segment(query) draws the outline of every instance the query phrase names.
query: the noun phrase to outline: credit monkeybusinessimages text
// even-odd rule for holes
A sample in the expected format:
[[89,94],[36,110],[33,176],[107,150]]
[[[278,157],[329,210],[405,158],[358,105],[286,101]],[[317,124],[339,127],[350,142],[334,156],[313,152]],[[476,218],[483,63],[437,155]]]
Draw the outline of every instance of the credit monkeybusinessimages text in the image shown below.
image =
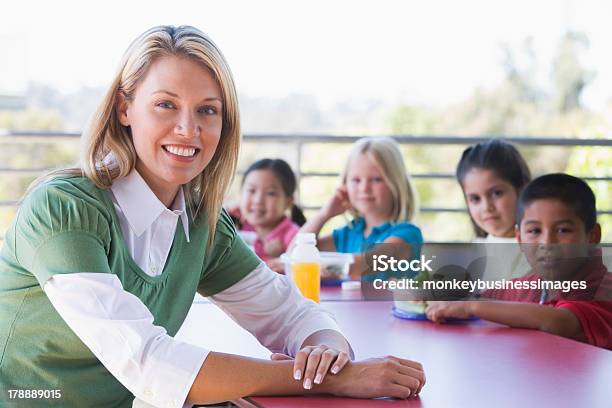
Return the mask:
[[566,293],[570,291],[579,289],[583,290],[587,288],[586,281],[556,281],[546,280],[530,281],[500,280],[490,281],[478,279],[472,281],[455,279],[445,280],[429,280],[419,281],[412,279],[396,279],[392,280],[374,279],[373,284],[374,289],[389,290],[404,290],[409,289],[414,290],[418,289],[431,290],[463,290],[472,292],[496,289],[513,290],[554,290]]

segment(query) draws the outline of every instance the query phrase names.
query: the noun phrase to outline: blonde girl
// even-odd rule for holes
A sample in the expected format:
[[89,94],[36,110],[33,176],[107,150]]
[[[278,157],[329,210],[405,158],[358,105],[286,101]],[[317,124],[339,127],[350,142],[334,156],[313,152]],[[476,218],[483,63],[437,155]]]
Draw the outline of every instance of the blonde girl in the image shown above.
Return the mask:
[[[210,403],[251,395],[297,394],[319,392],[369,398],[382,396],[405,397],[419,393],[424,381],[421,365],[407,360],[387,358],[348,362],[352,350],[333,319],[313,303],[303,299],[285,277],[271,271],[238,239],[230,217],[220,206],[235,169],[240,143],[240,126],[236,94],[229,67],[216,45],[202,32],[190,26],[159,26],[146,31],[129,46],[118,72],[84,136],[84,151],[80,168],[59,172],[37,184],[26,196],[6,236],[0,255],[0,406],[8,405],[9,389],[60,390],[40,400],[29,400],[34,405],[129,407],[137,400],[156,407],[181,407],[185,404]],[[292,356],[292,360],[261,360],[219,353],[178,341],[173,337],[186,317],[196,291],[206,296],[272,350]],[[374,389],[372,378],[385,379]]]
[[[420,229],[410,222],[416,213],[416,195],[407,172],[398,144],[392,138],[382,137],[372,137],[359,139],[353,146],[342,175],[342,183],[328,203],[309,221],[302,228],[303,232],[319,233],[323,226],[330,218],[348,211],[352,214],[353,218],[346,226],[334,230],[332,234],[317,239],[320,250],[359,254],[363,253],[374,245],[384,243],[408,246],[408,253],[417,254],[423,241]],[[363,266],[362,257],[358,256],[355,263],[351,268],[351,276],[355,279],[359,278]]]

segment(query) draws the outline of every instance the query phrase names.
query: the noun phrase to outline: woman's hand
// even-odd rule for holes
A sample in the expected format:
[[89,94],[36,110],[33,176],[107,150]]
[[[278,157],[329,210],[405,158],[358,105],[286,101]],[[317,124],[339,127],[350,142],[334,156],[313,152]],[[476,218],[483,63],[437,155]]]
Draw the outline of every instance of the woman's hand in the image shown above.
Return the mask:
[[455,318],[466,319],[472,317],[472,302],[468,301],[429,301],[425,312],[428,319],[436,323],[443,323],[449,318]]
[[327,218],[331,218],[335,216],[339,215],[343,213],[351,208],[346,187],[343,185],[338,188],[328,203],[323,207],[321,211],[326,214]]
[[426,382],[424,370],[420,363],[392,356],[380,358],[373,358],[356,362],[349,362],[341,374],[328,380],[330,389],[324,391],[337,396],[360,398],[392,397],[405,399],[411,397],[418,396]]
[[[310,390],[314,384],[322,384],[328,371],[334,374],[338,374],[350,360],[349,355],[345,352],[323,345],[318,346],[307,346],[302,348],[296,355],[293,368],[294,379],[299,381],[303,379],[303,387]],[[274,353],[271,357],[272,360],[288,360],[292,358],[284,354]]]

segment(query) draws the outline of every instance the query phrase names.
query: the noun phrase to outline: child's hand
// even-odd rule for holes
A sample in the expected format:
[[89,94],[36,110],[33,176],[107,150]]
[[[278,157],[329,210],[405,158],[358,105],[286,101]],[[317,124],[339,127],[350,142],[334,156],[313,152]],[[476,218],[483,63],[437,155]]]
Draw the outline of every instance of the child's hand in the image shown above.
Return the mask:
[[468,301],[430,301],[425,311],[427,318],[436,323],[443,323],[449,318],[455,318],[466,319],[472,317],[472,302]]
[[239,204],[238,204],[227,207],[226,208],[228,213],[234,222],[237,228],[238,229],[242,228],[242,224],[243,225],[245,220],[242,217]]
[[352,209],[348,198],[348,194],[345,186],[340,186],[336,191],[334,195],[326,205],[322,209],[323,212],[327,214],[328,218],[332,218],[333,217],[341,214],[350,209]]
[[227,211],[230,215],[234,216],[239,219],[241,218],[240,204],[236,204],[228,207],[227,206]]
[[[350,356],[345,352],[322,345],[317,346],[307,346],[301,349],[296,355],[293,370],[295,380],[303,380],[303,385],[305,389],[310,389],[316,384],[322,383],[328,371],[337,375],[350,360]],[[292,358],[282,353],[274,353],[270,356],[272,360],[289,360]]]
[[279,239],[275,239],[275,240],[265,242],[263,246],[264,251],[269,257],[273,257],[274,258],[278,257],[284,252],[284,248],[282,243]]

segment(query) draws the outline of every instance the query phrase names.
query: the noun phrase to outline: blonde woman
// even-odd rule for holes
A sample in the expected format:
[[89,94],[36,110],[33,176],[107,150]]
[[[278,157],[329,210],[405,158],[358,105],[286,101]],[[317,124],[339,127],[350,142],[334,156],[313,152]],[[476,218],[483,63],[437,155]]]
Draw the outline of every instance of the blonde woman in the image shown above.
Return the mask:
[[328,203],[302,227],[301,231],[319,233],[326,222],[333,217],[348,211],[355,217],[346,226],[334,230],[332,234],[318,238],[318,247],[322,250],[356,254],[356,261],[351,267],[351,278],[359,279],[363,269],[363,253],[377,244],[394,244],[401,247],[401,253],[418,254],[423,241],[420,229],[410,222],[416,211],[416,196],[409,177],[398,145],[393,139],[386,137],[360,138],[353,146],[342,175],[342,183]]
[[[84,151],[80,168],[58,172],[31,188],[7,234],[0,258],[0,406],[27,394],[14,394],[13,390],[48,390],[35,399],[28,399],[28,405],[75,407],[130,407],[135,399],[155,407],[180,407],[185,404],[210,403],[250,395],[299,394],[313,392],[368,398],[383,396],[406,397],[418,393],[425,382],[420,364],[392,357],[349,362],[350,347],[334,320],[315,304],[302,298],[284,277],[272,272],[238,238],[229,216],[221,209],[222,198],[235,171],[240,141],[239,115],[233,79],[223,55],[205,34],[192,27],[161,26],[150,29],[135,40],[125,54],[118,73],[84,137]],[[184,320],[197,291],[210,299],[273,351],[290,355],[293,359],[260,360],[214,352],[173,339]]]

